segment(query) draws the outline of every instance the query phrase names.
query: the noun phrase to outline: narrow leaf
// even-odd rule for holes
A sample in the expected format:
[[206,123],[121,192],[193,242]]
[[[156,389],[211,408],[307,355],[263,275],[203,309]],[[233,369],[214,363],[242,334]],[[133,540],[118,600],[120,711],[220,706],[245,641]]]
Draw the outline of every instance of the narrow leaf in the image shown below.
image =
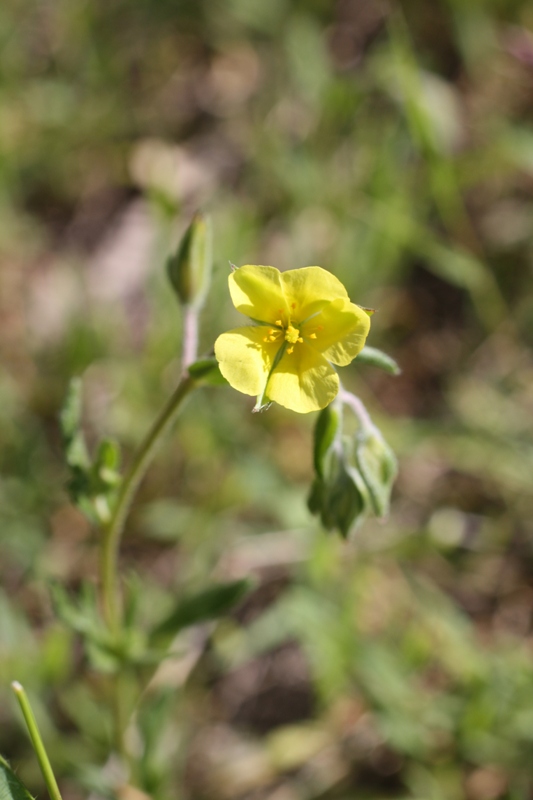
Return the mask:
[[361,352],[357,355],[357,363],[378,367],[390,374],[395,375],[399,375],[401,371],[400,367],[394,359],[382,351],[373,347],[365,346]]
[[172,636],[184,628],[225,615],[246,595],[253,585],[249,579],[243,579],[228,583],[215,585],[192,595],[181,600],[174,611],[154,629],[151,637],[155,639]]

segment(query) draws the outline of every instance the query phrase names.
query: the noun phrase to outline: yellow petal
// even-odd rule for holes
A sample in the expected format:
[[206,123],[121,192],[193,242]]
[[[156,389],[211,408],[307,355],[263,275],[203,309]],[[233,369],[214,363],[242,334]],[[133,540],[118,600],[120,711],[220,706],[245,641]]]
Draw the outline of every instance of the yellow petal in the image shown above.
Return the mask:
[[317,338],[312,340],[312,347],[323,354],[327,360],[337,365],[342,366],[349,364],[363,348],[370,328],[370,318],[360,307],[348,301],[339,299],[331,302],[324,306],[320,313],[306,324],[302,330],[303,336],[316,330]]
[[269,399],[287,408],[299,413],[306,413],[319,410],[328,405],[337,395],[339,388],[339,380],[336,373],[324,357],[304,343],[296,345],[291,355],[286,351],[281,360],[274,370],[268,382],[266,393]]
[[219,336],[214,345],[215,354],[222,374],[233,388],[248,395],[257,396],[263,392],[276,354],[280,347],[280,343],[265,342],[264,338],[268,336],[268,328],[261,326],[246,326],[225,333]]
[[229,287],[232,300],[236,309],[250,318],[272,324],[280,317],[280,312],[287,314],[288,310],[280,279],[280,271],[273,267],[265,266],[245,265],[232,272],[229,277]]
[[311,266],[281,273],[281,281],[285,296],[291,312],[291,317],[301,322],[322,308],[325,303],[340,298],[348,299],[348,295],[344,286],[336,277],[321,267]]

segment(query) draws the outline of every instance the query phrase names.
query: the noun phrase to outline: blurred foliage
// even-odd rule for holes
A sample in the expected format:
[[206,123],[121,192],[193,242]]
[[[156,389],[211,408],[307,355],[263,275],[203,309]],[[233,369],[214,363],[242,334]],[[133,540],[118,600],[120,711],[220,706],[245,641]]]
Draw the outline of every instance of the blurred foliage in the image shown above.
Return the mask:
[[[533,10],[527,0],[338,0],[182,0],[52,0],[3,0],[0,10],[0,549],[0,749],[33,793],[44,794],[37,769],[7,687],[14,677],[26,684],[67,800],[92,791],[104,797],[111,782],[109,675],[96,672],[80,651],[80,632],[57,621],[50,586],[57,582],[88,606],[97,571],[98,543],[89,522],[69,503],[58,416],[71,376],[83,375],[83,442],[96,454],[100,439],[121,441],[125,461],[179,377],[180,319],[163,267],[198,207],[213,214],[214,285],[202,318],[201,346],[208,354],[217,333],[239,323],[226,293],[227,262],[272,264],[282,269],[318,263],[341,277],[354,301],[375,309],[369,345],[391,352],[403,371],[398,378],[357,362],[343,371],[345,385],[363,399],[399,458],[400,470],[388,522],[366,522],[348,544],[322,532],[305,506],[312,475],[312,421],[277,408],[255,416],[247,399],[224,386],[202,389],[145,481],[124,542],[123,567],[132,616],[147,632],[179,611],[181,601],[252,576],[258,583],[227,620],[202,617],[176,637],[174,657],[158,667],[133,718],[130,740],[136,763],[135,784],[153,798],[267,799],[527,800],[533,791],[533,550],[532,546],[533,270]],[[149,665],[132,659],[125,684],[126,702]]]

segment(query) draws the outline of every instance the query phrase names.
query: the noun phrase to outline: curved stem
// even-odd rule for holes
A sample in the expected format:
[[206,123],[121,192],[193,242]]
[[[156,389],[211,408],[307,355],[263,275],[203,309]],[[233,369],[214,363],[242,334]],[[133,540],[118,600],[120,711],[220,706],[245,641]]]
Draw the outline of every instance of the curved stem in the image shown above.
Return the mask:
[[115,630],[119,629],[122,611],[119,595],[118,576],[118,555],[120,542],[127,516],[135,493],[151,462],[158,444],[161,439],[173,423],[184,400],[196,385],[195,380],[186,373],[162,410],[136,451],[131,464],[122,481],[110,521],[104,528],[101,555],[101,584],[103,612],[108,625]]
[[363,430],[374,433],[376,428],[365,406],[359,398],[343,388],[341,388],[339,395],[341,402],[349,406],[357,418]]

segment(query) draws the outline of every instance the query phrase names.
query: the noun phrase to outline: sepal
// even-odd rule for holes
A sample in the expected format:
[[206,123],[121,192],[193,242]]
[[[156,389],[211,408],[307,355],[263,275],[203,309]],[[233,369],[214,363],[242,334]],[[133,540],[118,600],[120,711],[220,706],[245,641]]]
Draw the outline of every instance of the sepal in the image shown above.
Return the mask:
[[378,517],[385,517],[389,511],[391,493],[393,484],[397,474],[397,461],[393,452],[378,429],[374,427],[374,431],[362,431],[357,437],[355,445],[355,460],[356,468],[361,476],[368,491],[373,513]]
[[314,443],[313,454],[315,471],[320,478],[324,478],[324,471],[327,456],[333,444],[340,425],[340,414],[338,406],[331,404],[320,412],[316,424],[314,435]]
[[322,477],[317,476],[312,486],[308,502],[308,506],[311,512],[320,516],[321,522],[327,530],[338,530],[344,538],[356,527],[367,511],[369,501],[365,485],[357,471],[347,463],[346,454],[342,446],[332,450],[329,456],[327,468]]

